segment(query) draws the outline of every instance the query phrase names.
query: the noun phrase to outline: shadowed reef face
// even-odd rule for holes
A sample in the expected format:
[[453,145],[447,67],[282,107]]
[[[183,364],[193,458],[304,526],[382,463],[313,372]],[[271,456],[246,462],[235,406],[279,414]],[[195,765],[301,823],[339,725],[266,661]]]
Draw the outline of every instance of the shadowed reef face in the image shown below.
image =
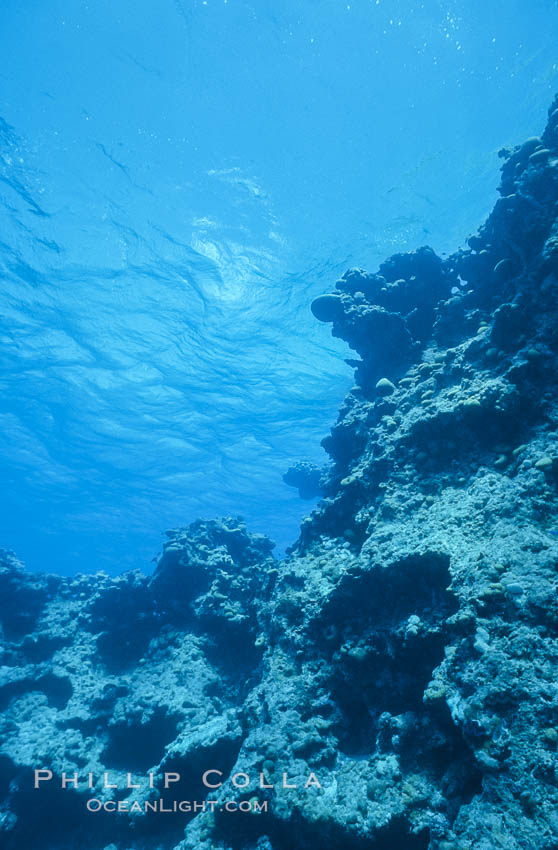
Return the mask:
[[[556,636],[557,631],[558,337],[558,100],[542,136],[503,152],[501,198],[468,247],[442,260],[428,248],[390,258],[373,274],[352,268],[312,310],[355,350],[355,382],[324,445],[332,460],[318,482],[325,496],[303,526],[287,560],[276,561],[268,538],[249,534],[239,518],[197,523],[171,532],[154,575],[29,575],[11,553],[3,552],[0,573],[2,644],[0,787],[3,847],[14,848],[261,850],[365,850],[551,850],[558,847]],[[86,800],[110,801],[116,793],[102,784],[105,771],[135,811],[87,813]],[[216,801],[203,812],[145,813],[145,803],[162,797],[170,804],[183,800]],[[226,801],[266,804],[262,812],[225,812]],[[201,779],[207,768],[222,771],[223,786],[210,792]],[[318,486],[316,470],[300,466],[296,481]],[[52,770],[53,779],[33,790],[33,769]],[[60,788],[62,772],[85,779],[76,787]],[[231,778],[241,773],[258,780],[243,790]],[[126,789],[127,773],[154,779]],[[181,780],[164,789],[163,773],[178,775]],[[284,773],[297,790],[280,789]],[[313,773],[321,786],[303,787]]]

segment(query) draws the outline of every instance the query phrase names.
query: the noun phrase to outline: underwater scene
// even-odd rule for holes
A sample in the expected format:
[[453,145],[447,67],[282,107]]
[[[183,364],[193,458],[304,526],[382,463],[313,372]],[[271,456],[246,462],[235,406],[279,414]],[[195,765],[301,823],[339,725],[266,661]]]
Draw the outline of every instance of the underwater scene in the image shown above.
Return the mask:
[[0,848],[7,850],[558,850],[558,4],[553,0],[305,0],[4,0],[0,12],[0,358]]

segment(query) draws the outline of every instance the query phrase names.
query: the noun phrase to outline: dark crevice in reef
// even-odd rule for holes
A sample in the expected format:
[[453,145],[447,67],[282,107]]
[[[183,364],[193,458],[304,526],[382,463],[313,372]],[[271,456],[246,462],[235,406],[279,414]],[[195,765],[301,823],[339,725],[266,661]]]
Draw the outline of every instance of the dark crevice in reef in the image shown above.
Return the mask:
[[0,801],[5,799],[8,795],[10,784],[15,775],[15,766],[12,760],[6,756],[0,755]]
[[108,742],[101,756],[104,765],[110,768],[120,769],[124,771],[144,772],[159,764],[165,753],[165,746],[175,740],[180,715],[167,715],[164,709],[160,708],[155,710],[148,720],[129,718],[125,721],[108,725],[107,730]]
[[10,682],[0,688],[0,710],[4,710],[12,699],[28,693],[39,692],[46,694],[49,705],[57,709],[64,709],[73,693],[72,681],[67,677],[61,677],[47,673],[35,679],[21,679]]
[[73,729],[78,730],[82,735],[84,739],[98,734],[104,734],[106,730],[106,725],[109,715],[103,715],[101,714],[94,717],[83,719],[75,717],[58,721],[57,726],[60,729]]
[[26,636],[18,649],[21,656],[25,663],[35,664],[49,660],[57,650],[66,645],[67,641],[60,637],[52,637],[47,634],[40,633],[32,636]]
[[252,682],[253,676],[257,672],[263,656],[263,647],[255,646],[255,634],[247,635],[245,629],[232,629],[216,640],[207,642],[206,647],[207,658],[216,668],[220,669],[224,678],[237,680],[245,676],[248,685]]
[[88,626],[92,632],[97,633],[96,643],[99,657],[111,673],[123,672],[135,664],[147,649],[151,640],[162,627],[148,589],[148,579],[136,573],[130,573],[119,582],[102,590],[93,600],[89,611]]
[[315,625],[322,629],[330,627],[351,629],[359,633],[368,625],[395,624],[420,610],[437,620],[454,613],[458,606],[458,600],[448,589],[451,579],[449,571],[449,557],[447,553],[431,551],[411,554],[379,570],[373,563],[367,571],[348,570],[341,576],[334,595],[324,602],[320,616]]
[[[189,752],[181,752],[179,749],[166,755],[160,766],[160,771],[180,775],[180,783],[172,784],[168,789],[164,789],[160,780],[157,786],[158,791],[165,800],[167,808],[182,800],[197,801],[199,807],[208,796],[209,790],[202,782],[202,774],[211,765],[218,765],[224,779],[229,775],[238,756],[241,742],[240,738],[224,738],[216,743],[196,748]],[[165,849],[174,847],[180,840],[188,823],[196,817],[197,812],[193,809],[186,812],[166,812],[163,823],[155,816],[148,817],[142,825],[142,834],[151,841],[155,838],[160,842],[163,838]]]
[[[0,839],[7,850],[301,850],[318,847],[334,850],[554,850],[558,847],[556,763],[558,741],[554,638],[558,632],[556,573],[558,559],[558,99],[542,136],[503,152],[501,197],[486,222],[463,249],[441,259],[429,248],[389,258],[374,274],[352,268],[311,309],[355,350],[355,382],[324,445],[332,461],[323,469],[296,463],[286,478],[306,496],[324,493],[284,562],[273,559],[271,540],[248,532],[238,517],[199,522],[170,531],[154,575],[32,576],[9,552],[0,553],[1,674],[0,707]],[[120,789],[127,801],[214,799],[217,811],[107,815],[86,813],[87,787],[61,790],[59,772],[142,774],[156,767],[155,788]],[[32,789],[32,769],[38,762],[59,776],[37,792]],[[259,814],[225,812],[226,801],[268,804]],[[204,770],[220,770],[223,786],[209,791],[200,780]],[[160,772],[181,773],[181,782],[163,789]],[[309,772],[315,772],[323,787],[304,787]],[[95,794],[105,801],[117,795],[96,785]],[[297,784],[295,791],[281,788],[283,773]],[[249,788],[235,787],[236,774],[248,776]]]
[[179,749],[168,753],[161,766],[164,771],[179,774],[181,778],[180,784],[176,788],[170,787],[165,796],[169,799],[180,799],[203,800],[208,796],[209,788],[202,783],[202,774],[208,769],[218,769],[221,774],[220,780],[225,781],[230,774],[237,760],[242,742],[241,734],[237,736],[225,737],[214,743],[210,743],[196,748],[192,751],[183,752]]
[[[386,715],[400,715],[421,707],[422,695],[433,675],[434,670],[443,660],[447,635],[444,629],[444,620],[458,609],[457,599],[446,589],[450,579],[447,557],[435,552],[409,558],[383,571],[371,571],[358,576],[348,574],[340,583],[332,604],[324,606],[319,627],[323,635],[322,645],[330,658],[329,690],[341,717],[336,727],[340,751],[350,756],[364,756],[376,750],[380,718]],[[429,629],[423,628],[426,618],[429,622]],[[415,620],[423,625],[418,630]]]
[[327,850],[396,850],[428,850],[429,842],[428,834],[424,830],[419,834],[411,834],[409,823],[401,818],[394,818],[389,824],[378,831],[373,839],[363,836],[354,836],[340,826],[325,826],[321,827],[306,822],[296,815],[288,822],[277,821],[264,815],[254,816],[247,820],[246,814],[240,813],[235,815],[223,815],[217,818],[216,838],[226,841],[231,850],[312,850],[317,847]]
[[[123,838],[119,824],[115,825],[114,818],[103,812],[96,813],[94,827],[84,814],[84,801],[81,795],[72,789],[61,790],[59,786],[49,785],[38,791],[33,789],[33,779],[31,771],[27,770],[17,772],[18,791],[9,797],[9,809],[10,815],[3,839],[2,847],[6,850],[20,850],[26,848],[37,850],[41,847],[53,849],[66,846],[72,848],[104,846],[98,842],[110,843],[116,834],[116,840]],[[17,829],[11,828],[13,823],[17,823]]]
[[332,696],[340,711],[342,718],[338,732],[340,750],[348,755],[355,756],[370,754],[375,750],[379,721],[386,715],[403,715],[418,705],[435,669],[444,657],[444,639],[440,635],[408,645],[403,641],[394,640],[392,636],[377,636],[367,648],[360,645],[356,663],[349,655],[345,660],[345,667],[334,662],[334,671],[330,684]]

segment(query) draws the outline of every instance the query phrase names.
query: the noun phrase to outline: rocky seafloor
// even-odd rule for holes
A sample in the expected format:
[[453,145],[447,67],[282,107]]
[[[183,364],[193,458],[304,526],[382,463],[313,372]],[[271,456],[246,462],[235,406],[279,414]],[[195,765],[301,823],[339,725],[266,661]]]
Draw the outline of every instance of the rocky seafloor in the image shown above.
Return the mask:
[[[373,275],[354,268],[313,304],[313,312],[354,349],[355,382],[324,445],[332,460],[321,476],[322,502],[302,524],[300,536],[285,560],[274,560],[269,539],[248,533],[241,520],[199,521],[170,533],[154,575],[30,575],[11,553],[3,552],[0,573],[2,635],[0,784],[3,847],[96,850],[427,850],[550,850],[558,848],[557,509],[558,461],[558,99],[542,136],[503,152],[501,198],[467,249],[441,259],[429,248],[393,256]],[[206,811],[144,812],[144,802],[215,801]],[[125,801],[122,812],[87,811],[89,799]],[[206,768],[222,771],[223,786],[210,791],[200,780]],[[34,790],[34,770],[41,768],[54,776]],[[250,811],[225,811],[225,801],[244,802]],[[163,788],[163,773],[180,774],[180,782]],[[80,780],[61,789],[61,772]]]

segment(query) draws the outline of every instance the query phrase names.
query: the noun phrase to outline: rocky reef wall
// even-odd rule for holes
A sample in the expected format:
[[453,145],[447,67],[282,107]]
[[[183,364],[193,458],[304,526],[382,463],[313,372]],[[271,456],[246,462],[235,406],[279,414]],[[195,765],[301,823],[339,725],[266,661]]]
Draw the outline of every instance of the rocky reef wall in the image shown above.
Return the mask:
[[[355,352],[355,382],[324,445],[332,460],[319,482],[325,497],[305,522],[287,559],[276,561],[268,538],[249,534],[239,519],[201,522],[170,532],[154,575],[29,575],[11,553],[3,552],[0,570],[0,617],[2,626],[0,791],[3,847],[96,850],[441,850],[556,850],[558,846],[557,592],[558,542],[558,99],[542,136],[503,152],[501,195],[489,219],[463,250],[442,259],[428,248],[390,258],[373,275],[354,268],[311,307]],[[143,805],[163,796],[168,805],[180,800],[214,801],[206,810],[153,813]],[[122,812],[87,812],[86,801],[126,800]],[[222,786],[211,790],[200,779],[207,768],[221,771]],[[316,484],[315,470],[300,469],[295,482]],[[37,790],[33,785],[36,768],[53,773]],[[225,811],[224,801],[245,802],[247,811]],[[78,780],[60,788],[62,771]],[[181,775],[165,789],[164,774]],[[103,788],[105,773],[118,788]],[[126,788],[130,772],[139,788]]]

